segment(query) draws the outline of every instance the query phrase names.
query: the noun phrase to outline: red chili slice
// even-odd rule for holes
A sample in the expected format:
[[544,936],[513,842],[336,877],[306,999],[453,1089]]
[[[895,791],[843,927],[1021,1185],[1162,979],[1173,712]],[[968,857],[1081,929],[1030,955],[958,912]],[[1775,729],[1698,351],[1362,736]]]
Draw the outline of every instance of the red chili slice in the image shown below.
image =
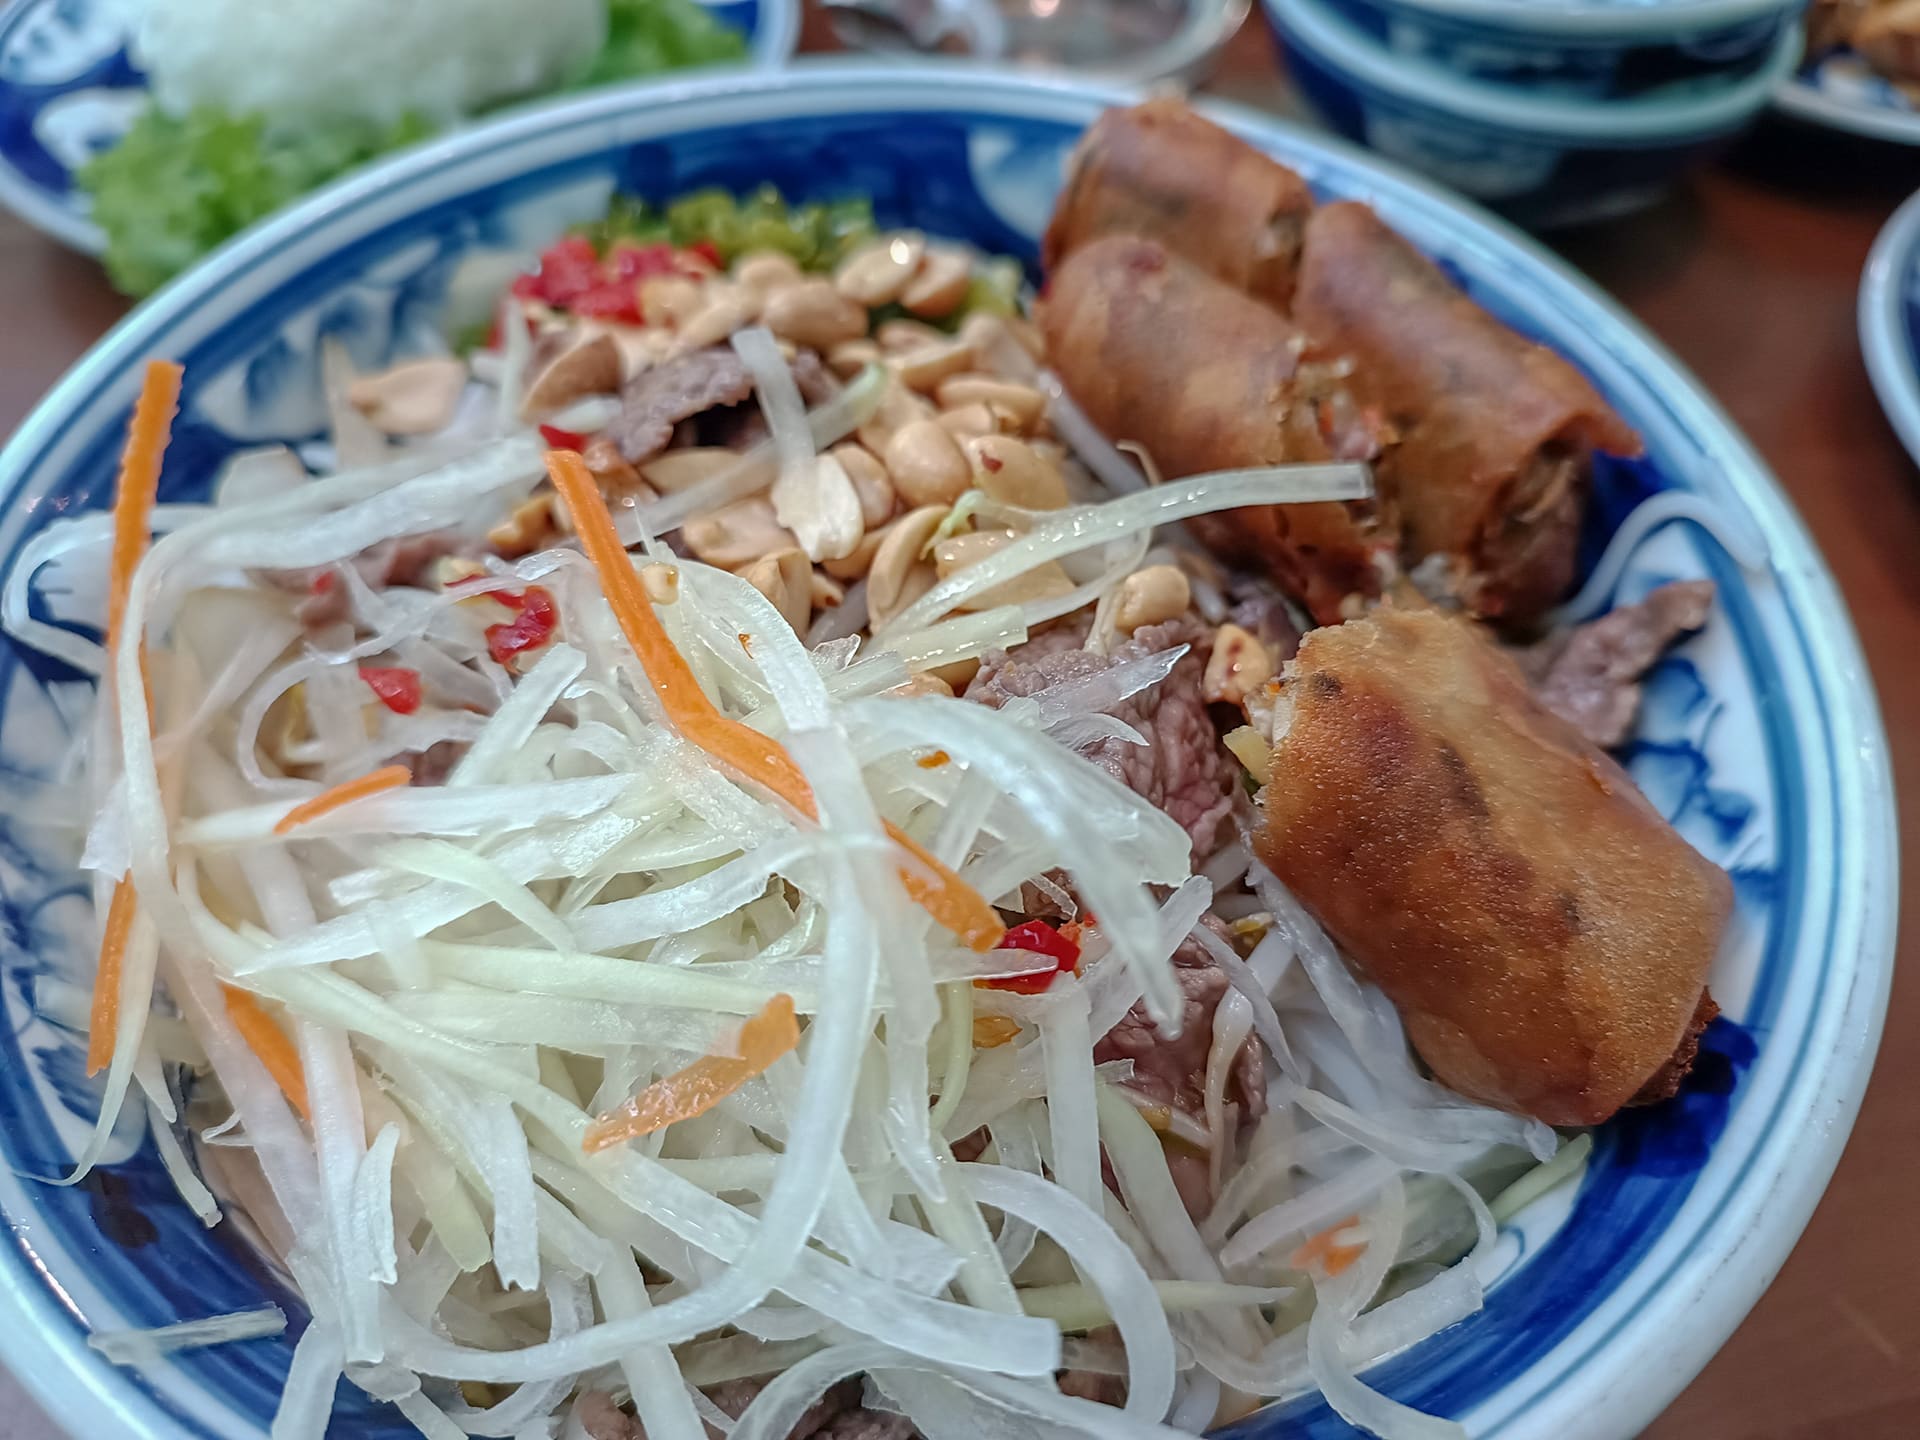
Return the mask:
[[671,275],[675,268],[675,256],[671,246],[663,242],[645,246],[623,245],[616,246],[609,257],[609,268],[614,278],[630,281],[653,276]]
[[532,586],[523,593],[493,592],[492,598],[516,612],[514,620],[488,627],[485,632],[490,655],[498,663],[504,665],[514,656],[540,647],[551,639],[558,622],[558,611],[550,593],[544,587]]
[[537,428],[548,447],[579,452],[584,450],[588,442],[587,437],[579,433],[549,425],[542,425]]
[[409,668],[361,665],[359,670],[360,677],[387,708],[397,714],[408,715],[418,710],[422,700],[422,682],[418,672]]
[[636,282],[629,280],[600,281],[573,296],[567,303],[567,307],[574,315],[625,324],[641,324],[643,319]]
[[1056,975],[1062,971],[1076,973],[1082,951],[1077,943],[1044,921],[1033,920],[1007,930],[996,948],[1027,951],[1051,958],[1055,963],[1054,970],[1018,976],[985,979],[975,982],[981,986],[1026,994],[1038,994],[1048,989]]
[[538,297],[554,305],[571,308],[579,297],[603,281],[599,258],[591,242],[580,236],[566,236],[542,253],[538,277],[540,292]]

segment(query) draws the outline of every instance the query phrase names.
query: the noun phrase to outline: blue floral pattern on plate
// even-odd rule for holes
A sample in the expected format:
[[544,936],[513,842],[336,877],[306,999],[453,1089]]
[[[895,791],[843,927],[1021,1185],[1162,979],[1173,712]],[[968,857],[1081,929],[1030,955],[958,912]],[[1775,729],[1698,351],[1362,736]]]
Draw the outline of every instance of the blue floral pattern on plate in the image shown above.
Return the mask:
[[[0,12],[0,202],[36,227],[84,253],[98,254],[105,240],[87,215],[86,197],[74,186],[73,173],[91,157],[116,143],[146,103],[145,77],[129,58],[121,12],[113,0],[14,0]],[[747,39],[751,65],[770,68],[787,62],[797,43],[800,0],[702,0],[716,16]]]
[[1778,110],[1800,121],[1863,136],[1908,144],[1920,144],[1920,111],[1907,93],[1869,68],[1855,52],[1843,47],[1807,56],[1798,70],[1777,88],[1774,99]]
[[[1713,984],[1729,1018],[1708,1037],[1709,1064],[1681,1099],[1601,1130],[1588,1174],[1518,1217],[1492,1260],[1487,1310],[1374,1372],[1392,1394],[1464,1420],[1475,1437],[1619,1440],[1652,1415],[1729,1332],[1799,1231],[1835,1159],[1869,1064],[1892,955],[1891,813],[1877,718],[1844,613],[1804,534],[1757,459],[1695,386],[1608,304],[1549,258],[1437,193],[1334,144],[1243,113],[1223,115],[1302,172],[1322,195],[1368,199],[1500,317],[1569,354],[1645,436],[1649,457],[1606,466],[1587,546],[1590,559],[1635,501],[1674,487],[1705,496],[1771,557],[1765,572],[1746,575],[1692,525],[1668,524],[1638,548],[1619,585],[1627,597],[1668,576],[1709,576],[1721,587],[1713,624],[1666,662],[1651,689],[1634,769],[1695,845],[1742,875],[1736,927]],[[775,182],[795,198],[868,193],[883,224],[908,224],[1032,258],[1065,153],[1110,93],[963,70],[809,66],[779,78],[721,77],[535,110],[398,159],[261,228],[133,317],[68,378],[0,456],[0,556],[9,556],[53,517],[104,500],[141,359],[169,353],[188,367],[182,420],[162,483],[168,498],[196,497],[223,457],[264,439],[306,440],[320,428],[313,340],[337,333],[369,364],[418,349],[460,267],[509,263],[622,188],[657,199],[697,185]],[[147,1371],[115,1371],[81,1344],[87,1329],[150,1325],[276,1298],[300,1321],[300,1306],[231,1224],[204,1231],[174,1198],[149,1145],[114,1166],[111,1193],[54,1189],[29,1177],[59,1173],[91,1114],[91,1094],[74,1074],[75,1035],[35,1002],[43,979],[84,976],[93,947],[70,856],[15,819],[0,825],[0,1151],[0,1205],[16,1242],[0,1252],[0,1352],[82,1432],[160,1439],[263,1436],[291,1350],[291,1336],[187,1353]],[[72,676],[0,647],[0,774],[31,776],[54,764],[71,729]],[[1316,1399],[1301,1399],[1239,1422],[1236,1435],[1330,1437],[1353,1433]],[[333,1435],[381,1438],[409,1433],[387,1413],[346,1392]]]

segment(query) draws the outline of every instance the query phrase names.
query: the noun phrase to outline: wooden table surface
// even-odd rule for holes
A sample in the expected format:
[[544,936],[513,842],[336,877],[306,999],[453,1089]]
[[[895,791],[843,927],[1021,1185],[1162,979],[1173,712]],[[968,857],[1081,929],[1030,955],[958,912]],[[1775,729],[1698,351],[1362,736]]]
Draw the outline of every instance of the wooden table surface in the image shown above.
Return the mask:
[[[1552,240],[1557,249],[1619,299],[1703,380],[1763,452],[1809,525],[1847,597],[1877,684],[1902,804],[1903,878],[1920,860],[1920,477],[1878,408],[1861,359],[1854,326],[1857,282],[1873,237],[1898,203],[1920,186],[1920,153],[1770,126],[1657,209]],[[1920,1090],[1920,998],[1911,977],[1898,979],[1873,1084],[1834,1182],[1779,1278],[1716,1359],[1646,1434],[1647,1440],[1913,1440],[1920,1435],[1920,1204],[1920,1126],[1909,1107]],[[48,386],[125,310],[95,266],[0,214],[0,432],[10,432]],[[1264,35],[1253,25],[1232,44],[1209,89],[1246,103],[1284,111],[1290,100]],[[52,1430],[0,1395],[0,1436],[38,1440]],[[1915,924],[1902,925],[1901,964],[1917,964]],[[816,18],[806,27],[810,46],[827,43]]]

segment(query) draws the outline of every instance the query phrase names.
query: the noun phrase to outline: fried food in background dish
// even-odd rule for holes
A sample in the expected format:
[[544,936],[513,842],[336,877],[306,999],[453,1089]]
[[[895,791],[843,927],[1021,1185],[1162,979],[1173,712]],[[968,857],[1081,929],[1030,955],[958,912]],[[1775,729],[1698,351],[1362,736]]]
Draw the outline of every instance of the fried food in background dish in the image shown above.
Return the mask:
[[1853,26],[1850,43],[1872,69],[1913,93],[1920,84],[1920,0],[1894,0],[1868,6]]
[[1354,394],[1380,409],[1399,437],[1379,465],[1383,487],[1397,496],[1403,529],[1403,558],[1409,567],[1435,555],[1453,562],[1452,594],[1476,614],[1525,624],[1550,607],[1571,585],[1593,451],[1639,454],[1640,441],[1586,380],[1557,354],[1512,332],[1454,286],[1441,271],[1362,204],[1343,202],[1317,208],[1307,225],[1293,319],[1314,338],[1316,355],[1352,360]]
[[1258,853],[1397,1006],[1415,1046],[1442,1082],[1465,1095],[1559,1125],[1598,1124],[1638,1097],[1678,1083],[1673,1063],[1703,1008],[1704,985],[1732,904],[1729,877],[1691,848],[1654,809],[1621,768],[1536,703],[1519,669],[1468,621],[1439,613],[1382,609],[1363,619],[1308,634],[1285,683]]
[[1284,311],[1291,297],[1304,223],[1314,201],[1302,177],[1170,98],[1105,112],[1076,146],[1066,183],[1043,241],[1043,263],[1051,272],[1074,250],[1107,235],[1126,234],[1155,240],[1217,278]]
[[[1374,429],[1333,368],[1302,363],[1306,339],[1286,318],[1173,255],[1155,241],[1116,235],[1076,249],[1053,274],[1039,316],[1053,366],[1078,404],[1112,439],[1142,443],[1166,477],[1177,478],[1215,469],[1370,457],[1379,447]],[[1377,595],[1396,544],[1390,506],[1318,503],[1232,511],[1194,521],[1196,532],[1220,553],[1265,568],[1322,622],[1337,620],[1347,595]]]

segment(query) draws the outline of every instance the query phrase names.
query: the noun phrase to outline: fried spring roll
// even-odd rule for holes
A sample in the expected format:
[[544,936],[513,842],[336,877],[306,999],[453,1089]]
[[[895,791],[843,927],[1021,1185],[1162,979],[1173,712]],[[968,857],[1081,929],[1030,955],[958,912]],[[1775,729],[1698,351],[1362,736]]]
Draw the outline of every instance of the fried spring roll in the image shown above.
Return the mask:
[[1292,295],[1303,227],[1314,200],[1302,177],[1170,98],[1104,112],[1075,149],[1064,190],[1043,241],[1043,262],[1050,273],[1074,250],[1106,235],[1128,234],[1154,240],[1233,287],[1259,297],[1284,312]]
[[1309,633],[1288,672],[1257,852],[1397,1006],[1413,1044],[1442,1081],[1464,1095],[1559,1125],[1598,1124],[1638,1096],[1670,1093],[1696,1016],[1711,1018],[1702,991],[1731,907],[1730,880],[1667,825],[1619,766],[1534,702],[1520,670],[1465,619],[1384,608],[1361,620]]
[[1316,353],[1353,359],[1355,394],[1378,407],[1399,435],[1399,444],[1382,462],[1383,481],[1398,497],[1408,565],[1434,555],[1456,562],[1455,595],[1477,614],[1525,625],[1565,593],[1574,577],[1575,551],[1594,449],[1637,455],[1640,441],[1584,378],[1554,352],[1514,334],[1456,288],[1439,269],[1359,203],[1336,203],[1316,210],[1306,228],[1293,318],[1314,338]]
[[[1110,438],[1143,444],[1164,476],[1175,478],[1216,469],[1370,457],[1377,449],[1369,418],[1356,406],[1333,368],[1301,364],[1305,337],[1284,317],[1173,256],[1154,241],[1108,236],[1074,252],[1053,275],[1039,315],[1051,362],[1076,402]],[[1266,567],[1284,588],[1324,622],[1338,618],[1348,595],[1376,596],[1396,545],[1388,508],[1368,502],[1256,507],[1194,521],[1202,540],[1228,556]]]

